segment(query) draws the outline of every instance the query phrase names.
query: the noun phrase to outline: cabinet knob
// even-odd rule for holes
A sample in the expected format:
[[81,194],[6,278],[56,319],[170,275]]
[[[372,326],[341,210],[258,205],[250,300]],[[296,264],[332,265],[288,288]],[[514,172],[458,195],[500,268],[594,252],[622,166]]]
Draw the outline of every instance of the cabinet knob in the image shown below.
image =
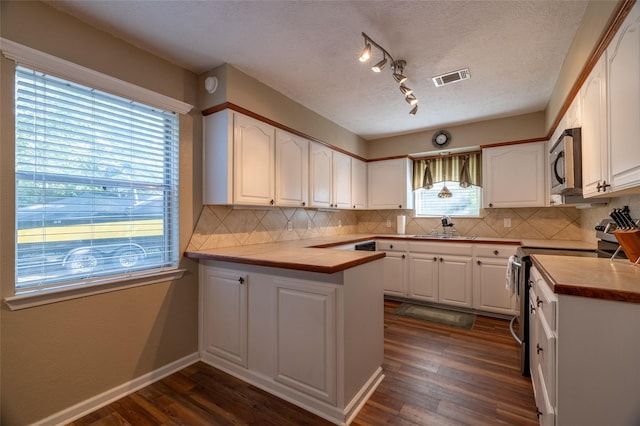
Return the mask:
[[405,259],[405,255],[404,254],[400,257],[403,259]]
[[541,418],[539,417],[544,413],[536,407],[536,414],[537,418]]
[[537,295],[536,297],[536,303],[537,307],[539,307],[543,304],[543,300],[541,300]]
[[536,309],[534,306],[530,306],[530,313],[533,314],[535,313]]
[[539,352],[543,352],[543,348],[538,344],[536,344],[536,353],[539,354],[541,353]]
[[402,205],[399,205],[398,208],[402,208]]
[[353,206],[354,210],[356,207],[354,204]]
[[493,203],[489,203],[489,207],[493,207]]
[[437,261],[439,259],[437,257],[433,257],[433,261]]
[[270,202],[271,205],[274,205],[275,203],[276,202],[272,199]]
[[443,262],[444,259],[441,257],[439,259],[440,262]]
[[238,280],[238,281],[240,284],[244,284],[245,280],[244,278],[240,277]]
[[306,202],[303,201],[302,204],[303,207],[306,206]]
[[499,251],[497,250],[495,250],[494,249],[493,254],[497,256],[498,254],[499,256]]
[[391,250],[392,249],[393,249],[394,246],[392,244],[389,246]]
[[477,260],[477,264],[480,265],[481,265],[482,262],[479,260]]

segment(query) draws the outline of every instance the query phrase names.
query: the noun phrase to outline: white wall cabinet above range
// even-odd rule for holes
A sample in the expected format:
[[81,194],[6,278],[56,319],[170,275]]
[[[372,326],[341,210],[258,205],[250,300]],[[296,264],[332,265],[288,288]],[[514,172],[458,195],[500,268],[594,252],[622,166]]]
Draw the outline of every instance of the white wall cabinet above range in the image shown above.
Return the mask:
[[483,164],[483,208],[542,207],[546,205],[547,194],[546,165],[546,142],[536,142],[486,148],[482,150]]
[[368,170],[368,205],[369,209],[412,209],[414,204],[412,188],[412,167],[409,159],[404,158],[396,159],[377,161],[367,163]]
[[231,110],[224,110],[204,117],[203,172],[203,203],[208,204],[215,204],[302,206],[306,206],[308,202],[308,141],[263,122]]

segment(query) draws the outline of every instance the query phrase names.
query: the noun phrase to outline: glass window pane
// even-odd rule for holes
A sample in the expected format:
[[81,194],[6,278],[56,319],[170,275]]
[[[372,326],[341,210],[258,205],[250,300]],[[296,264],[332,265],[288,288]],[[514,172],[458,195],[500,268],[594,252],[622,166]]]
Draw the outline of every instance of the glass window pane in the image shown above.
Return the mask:
[[178,266],[178,115],[22,67],[17,67],[15,89],[16,147],[16,288],[18,292],[37,288],[95,281],[106,277],[127,276],[144,271]]

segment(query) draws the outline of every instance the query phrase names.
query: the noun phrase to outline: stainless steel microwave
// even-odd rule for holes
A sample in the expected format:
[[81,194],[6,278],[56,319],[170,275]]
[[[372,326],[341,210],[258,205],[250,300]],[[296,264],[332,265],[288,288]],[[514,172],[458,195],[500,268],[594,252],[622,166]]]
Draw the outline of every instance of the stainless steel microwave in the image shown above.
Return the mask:
[[581,138],[581,128],[573,128],[565,130],[551,148],[549,157],[550,165],[550,170],[551,194],[572,195],[582,195],[582,161]]

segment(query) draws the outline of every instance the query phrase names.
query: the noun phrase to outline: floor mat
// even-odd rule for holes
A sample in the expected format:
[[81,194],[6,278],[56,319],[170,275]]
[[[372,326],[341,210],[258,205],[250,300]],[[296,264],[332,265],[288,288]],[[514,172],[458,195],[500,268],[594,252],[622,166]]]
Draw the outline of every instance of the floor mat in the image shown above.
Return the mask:
[[427,321],[449,325],[471,330],[474,324],[476,315],[472,314],[466,313],[426,306],[418,305],[407,303],[404,303],[392,312],[397,315],[406,316]]

